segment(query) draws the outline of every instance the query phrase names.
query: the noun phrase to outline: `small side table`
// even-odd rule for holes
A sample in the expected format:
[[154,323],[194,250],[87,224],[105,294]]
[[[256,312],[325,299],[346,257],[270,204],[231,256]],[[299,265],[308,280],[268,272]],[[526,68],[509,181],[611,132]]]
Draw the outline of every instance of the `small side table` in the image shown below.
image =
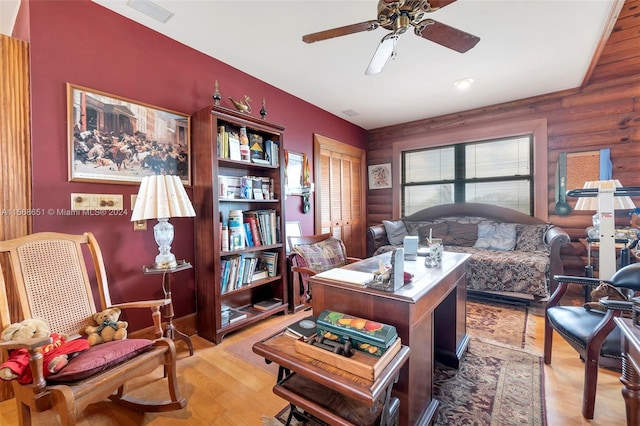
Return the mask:
[[[165,298],[172,300],[171,289],[171,276],[173,273],[192,268],[193,266],[188,262],[183,260],[178,262],[177,266],[168,268],[157,268],[153,266],[143,266],[142,270],[144,274],[163,274],[162,282],[162,286]],[[167,320],[167,324],[165,330],[165,337],[174,340],[178,339],[183,341],[188,345],[190,356],[192,356],[194,352],[192,343],[190,337],[176,329],[172,321],[174,315],[173,302],[164,308],[164,316]]]

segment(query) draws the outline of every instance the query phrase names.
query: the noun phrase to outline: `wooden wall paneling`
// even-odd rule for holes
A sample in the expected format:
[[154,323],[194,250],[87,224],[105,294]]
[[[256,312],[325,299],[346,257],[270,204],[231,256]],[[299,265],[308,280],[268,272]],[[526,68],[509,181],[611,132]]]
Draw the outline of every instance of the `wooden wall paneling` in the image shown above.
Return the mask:
[[[579,152],[611,148],[611,157],[613,164],[613,176],[627,186],[640,186],[640,81],[640,23],[640,0],[627,0],[599,57],[605,58],[596,63],[588,82],[581,87],[481,108],[370,130],[369,135],[368,165],[397,160],[393,155],[394,145],[447,130],[488,127],[501,123],[520,120],[543,119],[547,120],[547,167],[548,190],[544,192],[548,198],[546,202],[549,222],[564,227],[572,238],[572,244],[564,248],[562,254],[566,272],[583,274],[584,249],[578,241],[584,234],[584,229],[590,225],[592,212],[571,212],[570,216],[560,217],[554,212],[555,180],[555,169],[559,152]],[[367,223],[371,225],[393,216],[393,204],[396,197],[390,192],[368,191]],[[627,212],[620,212],[616,217],[616,225],[623,226],[628,224]],[[576,199],[571,197],[567,201],[575,206]],[[640,197],[633,197],[636,204],[640,207]]]
[[[32,228],[31,216],[23,213],[32,207],[31,196],[31,170],[29,66],[29,46],[26,42],[0,34],[0,182],[2,189],[0,197],[0,240],[12,239],[29,234]],[[13,396],[10,382],[0,382],[0,402]],[[12,286],[8,279],[8,259],[0,259],[7,282],[9,292]],[[13,296],[9,294],[10,312],[19,312],[18,305]],[[16,322],[22,318],[11,318],[11,322]]]

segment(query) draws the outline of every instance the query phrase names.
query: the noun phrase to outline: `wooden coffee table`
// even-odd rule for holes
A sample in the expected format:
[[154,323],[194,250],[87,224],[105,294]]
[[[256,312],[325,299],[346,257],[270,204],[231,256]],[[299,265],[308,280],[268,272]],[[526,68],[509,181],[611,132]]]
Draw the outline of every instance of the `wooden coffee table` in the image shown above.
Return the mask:
[[392,388],[398,377],[401,368],[409,358],[410,349],[403,345],[400,350],[389,362],[375,380],[370,380],[333,366],[296,351],[296,340],[280,332],[253,345],[253,352],[265,358],[266,362],[274,362],[280,366],[278,381],[274,387],[274,393],[289,401],[293,412],[297,408],[301,408],[314,417],[333,425],[373,424],[374,421],[384,425],[390,424],[398,414],[399,399],[391,397]]

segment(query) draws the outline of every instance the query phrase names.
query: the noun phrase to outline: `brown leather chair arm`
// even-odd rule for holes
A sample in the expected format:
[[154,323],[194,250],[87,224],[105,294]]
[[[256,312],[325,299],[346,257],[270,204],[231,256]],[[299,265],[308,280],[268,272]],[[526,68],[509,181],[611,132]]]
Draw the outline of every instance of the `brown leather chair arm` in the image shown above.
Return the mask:
[[376,250],[380,247],[385,245],[389,245],[386,230],[383,224],[377,224],[379,225],[374,225],[367,228],[366,237],[366,253],[367,257],[371,257]]
[[570,244],[570,237],[562,227],[553,226],[547,230],[544,238],[545,242],[549,248],[550,266],[549,275],[550,277],[549,288],[552,293],[558,285],[555,276],[564,274],[564,267],[560,252],[563,246]]
[[346,259],[349,264],[361,261],[363,259],[352,257],[347,257]]

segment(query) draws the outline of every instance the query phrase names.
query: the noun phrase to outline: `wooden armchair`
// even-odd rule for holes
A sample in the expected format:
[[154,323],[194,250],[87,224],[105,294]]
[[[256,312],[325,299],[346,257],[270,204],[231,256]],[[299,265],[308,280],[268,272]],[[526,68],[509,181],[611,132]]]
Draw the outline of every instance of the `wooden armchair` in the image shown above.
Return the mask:
[[584,286],[596,286],[602,282],[610,284],[629,297],[640,290],[640,263],[635,263],[620,269],[608,281],[592,278],[556,275],[558,286],[547,302],[545,320],[544,360],[547,365],[551,363],[553,331],[557,332],[579,353],[580,357],[585,363],[585,379],[583,393],[582,415],[591,420],[594,416],[598,372],[599,366],[621,370],[621,334],[614,321],[614,317],[619,317],[625,312],[631,313],[633,309],[632,301],[616,301],[605,299],[599,300],[603,310],[588,310],[581,306],[564,306],[559,304],[568,289],[568,284],[576,284]]
[[362,259],[347,256],[346,249],[342,241],[334,237],[329,233],[307,236],[293,236],[287,237],[291,251],[289,255],[289,261],[291,265],[292,276],[291,295],[291,305],[292,310],[309,304],[311,297],[311,292],[308,282],[309,277],[329,269],[342,266]]
[[[0,266],[0,331],[10,324],[26,318],[41,318],[47,320],[52,331],[70,336],[83,332],[87,325],[93,325],[92,314],[109,307],[150,309],[157,340],[135,339],[120,340],[96,345],[74,357],[65,368],[45,379],[43,373],[42,356],[36,348],[50,342],[50,339],[32,339],[0,343],[0,354],[6,359],[9,350],[22,348],[29,349],[33,383],[24,385],[12,380],[20,426],[32,424],[32,412],[44,412],[50,418],[47,424],[57,424],[56,413],[62,425],[75,425],[77,415],[88,405],[107,399],[133,410],[159,412],[184,408],[187,402],[180,394],[177,384],[175,347],[171,340],[162,337],[160,307],[170,304],[170,299],[124,303],[112,306],[102,254],[93,234],[74,235],[46,232],[0,242],[0,253],[3,257]],[[130,380],[152,372],[161,365],[168,383],[167,401],[141,401],[125,396],[125,384]],[[89,272],[96,274],[99,306],[95,306]],[[85,255],[92,259],[93,269],[88,272],[84,261]],[[10,271],[3,271],[2,266],[8,266]],[[111,360],[105,363],[103,356]],[[4,277],[10,277],[7,283]]]

